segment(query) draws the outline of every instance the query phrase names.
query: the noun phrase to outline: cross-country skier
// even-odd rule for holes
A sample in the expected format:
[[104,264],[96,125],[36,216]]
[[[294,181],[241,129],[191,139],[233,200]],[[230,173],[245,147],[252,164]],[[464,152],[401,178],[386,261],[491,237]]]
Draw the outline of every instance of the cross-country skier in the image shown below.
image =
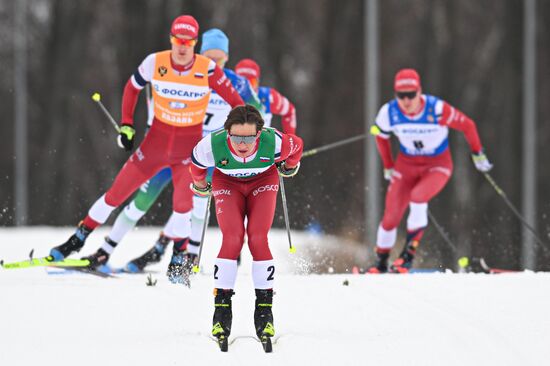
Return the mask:
[[[248,238],[248,246],[253,258],[252,274],[256,295],[256,305],[254,317],[256,332],[259,338],[265,341],[274,335],[272,305],[275,265],[268,243],[268,233],[273,221],[279,184],[278,173],[285,177],[292,177],[297,173],[303,149],[302,139],[292,134],[282,134],[273,128],[264,128],[263,118],[255,108],[249,105],[233,109],[228,116],[223,129],[212,133],[201,140],[193,151],[193,164],[191,168],[193,179],[193,190],[198,194],[208,196],[211,192],[215,201],[217,220],[223,235],[222,246],[215,262],[214,274],[215,284],[215,308],[212,334],[222,342],[230,335],[232,316],[231,299],[237,275],[237,258],[242,250],[245,231]],[[211,167],[215,167],[211,185],[206,182],[207,170]],[[245,227],[245,216],[248,222]]]
[[260,86],[260,81],[261,71],[259,66],[253,59],[242,59],[236,64],[235,69],[236,73],[247,78],[257,93],[265,109],[264,117],[265,127],[271,126],[272,115],[277,115],[281,116],[282,132],[294,134],[297,128],[296,117],[296,111],[294,105],[284,96],[275,89],[270,87]]
[[[394,84],[395,98],[382,106],[370,132],[376,136],[377,147],[383,162],[385,179],[390,181],[386,196],[384,215],[378,229],[376,245],[376,263],[367,270],[371,273],[383,273],[388,271],[405,274],[411,268],[416,251],[428,222],[428,202],[443,189],[451,176],[453,167],[448,141],[448,128],[456,129],[463,133],[470,147],[474,164],[479,171],[488,172],[492,166],[483,151],[476,125],[473,120],[446,102],[434,96],[423,94],[419,74],[413,69],[402,69],[395,75]],[[397,228],[407,207],[409,208],[406,243],[399,256],[388,269],[388,258],[396,240]],[[400,151],[394,161],[389,140],[391,133],[399,139]]]
[[[139,257],[129,262],[126,269],[131,272],[140,272],[149,264],[159,262],[169,242],[174,239],[172,262],[168,276],[174,282],[186,282],[182,272],[188,273],[197,254],[206,210],[206,199],[195,195],[193,199],[193,208],[191,216],[191,232],[189,238],[176,238],[174,234],[173,221],[170,219],[153,247]],[[164,169],[141,187],[133,201],[123,210],[117,219],[110,234],[105,238],[106,242],[120,242],[124,235],[134,227],[138,221],[153,204],[164,188],[171,181],[171,174],[169,169]],[[211,29],[202,34],[201,54],[209,58],[222,68],[225,74],[244,101],[249,104],[261,109],[261,103],[256,93],[246,78],[239,76],[233,71],[224,67],[229,57],[229,40],[225,33],[218,29]],[[215,130],[221,129],[231,109],[231,105],[213,90],[211,94],[203,125],[203,137]],[[106,262],[108,258],[102,257],[102,264]]]
[[[174,237],[187,238],[190,234],[190,220],[193,194],[190,189],[191,177],[189,170],[192,150],[202,137],[202,127],[210,95],[210,89],[214,90],[232,106],[244,105],[243,101],[233,87],[221,68],[213,61],[194,52],[199,32],[199,25],[192,16],[182,15],[173,21],[170,34],[171,50],[154,53],[147,56],[125,86],[122,103],[122,119],[118,143],[127,151],[132,150],[134,142],[133,114],[139,93],[147,83],[151,83],[153,95],[154,121],[144,140],[123,166],[110,189],[94,203],[87,215],[79,224],[75,233],[63,244],[52,249],[50,255],[56,260],[61,260],[82,248],[88,235],[97,227],[105,222],[112,211],[126,200],[142,184],[163,169],[170,168],[174,186],[172,223]],[[108,257],[116,245],[116,241],[106,241],[98,252],[89,258],[92,262],[102,256]]]

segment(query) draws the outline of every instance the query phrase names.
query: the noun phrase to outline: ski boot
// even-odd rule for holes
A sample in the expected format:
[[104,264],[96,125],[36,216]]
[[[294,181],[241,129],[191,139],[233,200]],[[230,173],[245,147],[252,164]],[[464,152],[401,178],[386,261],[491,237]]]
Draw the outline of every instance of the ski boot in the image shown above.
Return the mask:
[[133,273],[138,273],[143,271],[145,267],[151,264],[160,262],[165,252],[167,245],[170,243],[171,239],[165,235],[161,234],[154,246],[142,255],[141,256],[130,261],[126,266],[126,271]]
[[228,338],[231,332],[232,318],[232,306],[231,297],[236,293],[231,289],[223,289],[218,288],[214,289],[215,301],[215,309],[213,317],[213,322],[212,335],[217,339],[221,352],[228,352]]
[[118,244],[112,240],[107,236],[101,248],[98,249],[95,253],[88,256],[81,258],[86,259],[91,263],[86,267],[93,270],[99,270],[100,272],[109,273],[113,271],[107,265],[110,255]]
[[408,273],[412,266],[414,257],[416,253],[416,250],[420,242],[416,240],[412,240],[406,244],[404,248],[400,255],[393,263],[390,268],[390,272],[395,273]]
[[173,254],[167,270],[167,275],[170,281],[175,284],[180,283],[190,287],[190,279],[189,279],[193,266],[197,259],[197,255],[186,251],[188,239],[182,239],[182,240],[174,242]]
[[80,221],[75,233],[64,243],[52,249],[51,250],[49,255],[53,257],[54,261],[61,261],[74,252],[79,252],[84,245],[85,241],[88,236],[93,230],[87,227]]
[[388,272],[388,261],[390,253],[390,249],[385,249],[377,248],[376,250],[376,254],[377,256],[375,264],[367,269],[366,273],[373,274],[379,274]]
[[256,295],[254,318],[254,321],[256,333],[261,342],[265,352],[272,352],[272,347],[271,339],[275,334],[274,323],[272,310],[273,294],[273,289],[255,289]]

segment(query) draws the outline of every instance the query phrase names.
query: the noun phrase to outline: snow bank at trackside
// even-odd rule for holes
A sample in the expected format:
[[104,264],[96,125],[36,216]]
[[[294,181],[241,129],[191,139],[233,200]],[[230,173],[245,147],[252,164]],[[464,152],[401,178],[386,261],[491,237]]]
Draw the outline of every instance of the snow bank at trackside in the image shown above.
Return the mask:
[[[542,365],[550,358],[550,318],[547,314],[550,307],[550,273],[524,273],[501,275],[466,274],[387,275],[380,276],[350,275],[299,275],[295,263],[309,263],[301,255],[300,247],[293,260],[286,251],[286,232],[273,232],[272,241],[278,261],[274,309],[277,338],[273,354],[266,355],[253,337],[253,290],[248,258],[239,270],[233,305],[234,318],[232,336],[235,340],[227,354],[222,354],[208,336],[213,312],[212,279],[208,269],[218,244],[211,244],[204,257],[205,273],[194,276],[191,290],[168,283],[164,276],[168,258],[152,268],[158,285],[148,288],[145,275],[122,275],[116,279],[103,279],[83,274],[50,274],[43,268],[20,270],[0,270],[0,365],[139,365],[384,365]],[[25,257],[32,246],[37,255],[45,254],[48,248],[65,239],[71,228],[0,229],[0,259],[13,260]],[[113,258],[113,264],[118,265],[149,247],[158,233],[154,228],[134,231]],[[96,249],[104,232],[93,235],[84,254]],[[303,249],[307,240],[297,234]],[[217,234],[209,231],[208,236],[214,242]],[[320,237],[320,245],[333,239]]]

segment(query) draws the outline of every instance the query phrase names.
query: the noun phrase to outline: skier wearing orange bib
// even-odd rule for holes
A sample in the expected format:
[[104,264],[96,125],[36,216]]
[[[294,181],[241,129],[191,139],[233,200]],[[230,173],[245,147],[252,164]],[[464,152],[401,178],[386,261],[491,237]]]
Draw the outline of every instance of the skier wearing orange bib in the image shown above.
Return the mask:
[[[123,95],[122,108],[122,120],[119,137],[119,145],[128,151],[132,150],[134,141],[133,116],[139,93],[149,81],[152,86],[154,109],[154,119],[151,128],[143,141],[123,166],[110,189],[96,201],[67,242],[52,249],[50,255],[57,261],[62,260],[73,252],[78,252],[83,246],[88,235],[97,227],[105,222],[113,210],[120,205],[146,181],[162,169],[170,166],[174,183],[173,204],[174,235],[183,239],[189,236],[193,193],[189,188],[192,180],[189,172],[192,150],[202,137],[202,126],[210,96],[210,87],[214,90],[233,107],[244,104],[241,98],[234,89],[222,70],[211,60],[194,52],[199,30],[198,24],[192,16],[184,15],[175,19],[172,25],[170,38],[172,46],[171,50],[150,54],[142,63],[126,84]],[[117,244],[106,242],[94,256],[108,255]]]

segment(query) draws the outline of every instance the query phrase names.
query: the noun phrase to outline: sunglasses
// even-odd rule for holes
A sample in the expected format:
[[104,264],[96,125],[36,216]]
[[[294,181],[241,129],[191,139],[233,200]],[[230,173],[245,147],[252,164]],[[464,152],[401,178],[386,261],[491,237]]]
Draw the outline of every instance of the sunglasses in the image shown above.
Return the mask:
[[417,95],[418,91],[412,91],[408,92],[396,92],[396,97],[399,99],[406,99],[404,98],[410,99],[414,99]]
[[179,38],[173,35],[170,36],[170,41],[172,45],[180,46],[193,47],[197,44],[198,40],[196,39],[185,39]]
[[243,135],[229,135],[230,139],[233,143],[238,144],[242,143],[249,144],[254,143],[257,137],[257,135],[242,136]]

